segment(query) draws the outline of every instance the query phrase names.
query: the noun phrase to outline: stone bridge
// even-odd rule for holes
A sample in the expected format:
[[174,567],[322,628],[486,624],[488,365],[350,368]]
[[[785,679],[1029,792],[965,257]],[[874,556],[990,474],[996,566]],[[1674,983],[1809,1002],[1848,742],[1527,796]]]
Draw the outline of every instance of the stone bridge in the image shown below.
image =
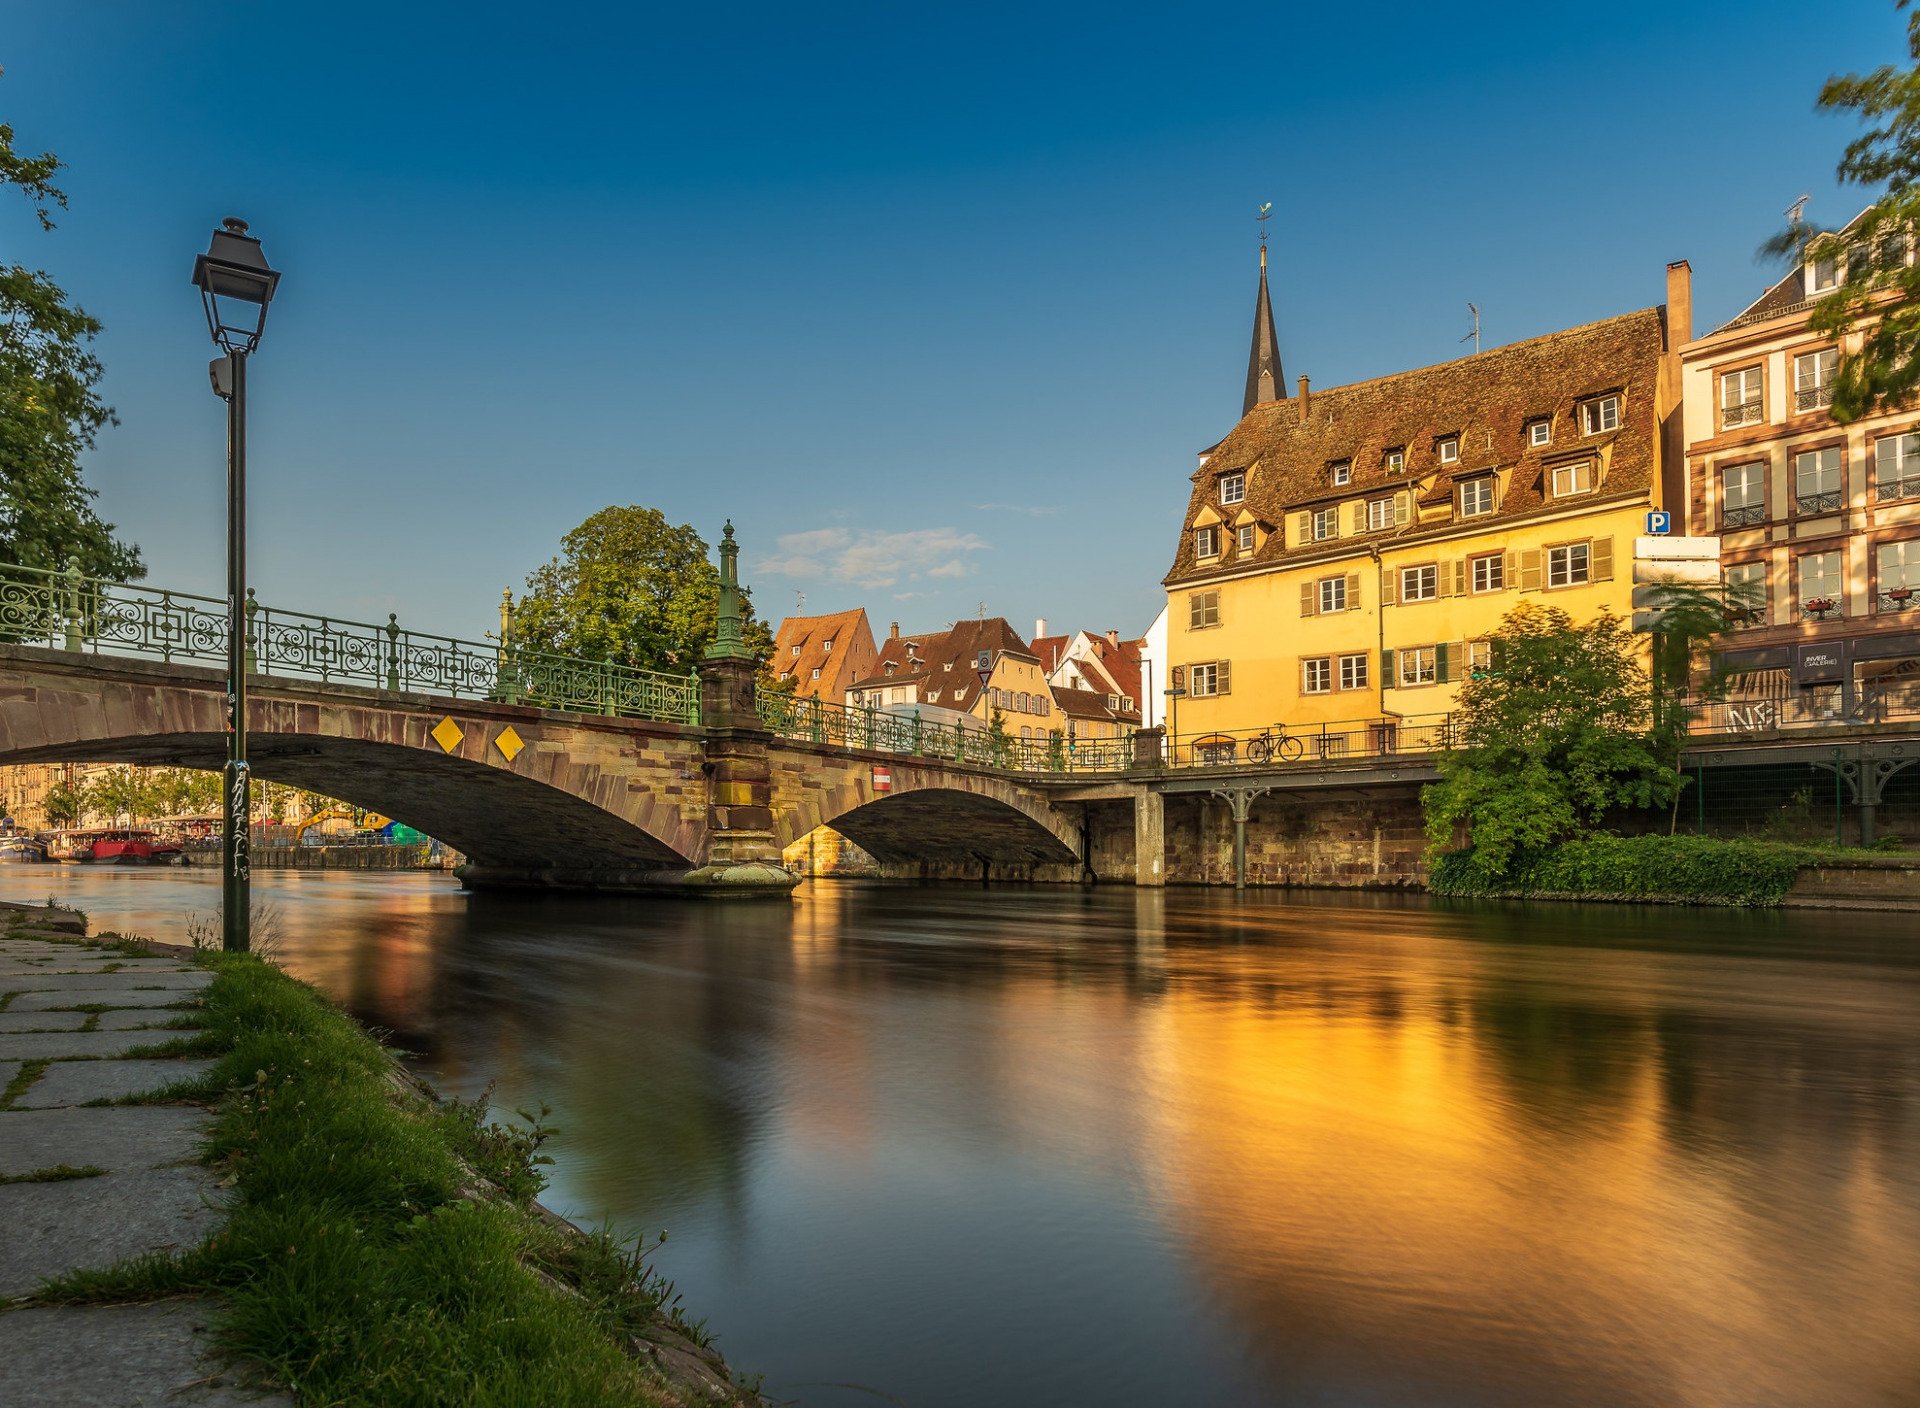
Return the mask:
[[[393,817],[466,853],[469,884],[629,889],[698,886],[725,891],[728,874],[779,865],[781,847],[822,824],[831,825],[885,863],[1021,873],[1081,864],[1083,816],[1055,805],[1042,789],[990,769],[792,741],[765,732],[753,711],[751,671],[703,670],[702,727],[264,676],[249,679],[249,756],[256,776],[318,792]],[[0,763],[83,761],[220,769],[226,754],[224,675],[218,669],[0,644]]]

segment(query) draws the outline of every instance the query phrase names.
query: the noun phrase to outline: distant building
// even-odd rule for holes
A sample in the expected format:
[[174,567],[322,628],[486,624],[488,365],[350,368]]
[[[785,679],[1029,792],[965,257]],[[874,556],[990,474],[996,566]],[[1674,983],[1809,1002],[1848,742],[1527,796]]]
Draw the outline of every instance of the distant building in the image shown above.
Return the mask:
[[847,703],[854,707],[887,708],[897,713],[906,705],[970,717],[989,727],[996,709],[1011,738],[1044,740],[1054,728],[1065,731],[1037,657],[1003,617],[959,621],[941,632],[901,634],[896,623],[880,648],[873,672],[849,685]]
[[1143,639],[1122,640],[1114,629],[1100,635],[1082,631],[1056,637],[1045,633],[1045,619],[1037,621],[1033,649],[1051,686],[1056,703],[1075,724],[1076,737],[1123,737],[1141,727],[1142,663]]
[[1857,260],[1912,262],[1911,242],[1902,236],[1870,250],[1850,240],[1844,229],[1731,321],[1682,347],[1689,493],[1684,506],[1689,533],[1719,537],[1724,580],[1753,605],[1724,658],[1738,676],[1738,693],[1818,715],[1885,706],[1920,708],[1920,408],[1909,406],[1838,424],[1830,411],[1839,356],[1860,346],[1861,331],[1838,345],[1808,330],[1809,318]]
[[795,696],[841,703],[851,682],[873,672],[877,657],[876,645],[864,608],[824,615],[787,617],[780,623],[768,669],[780,680],[793,682]]

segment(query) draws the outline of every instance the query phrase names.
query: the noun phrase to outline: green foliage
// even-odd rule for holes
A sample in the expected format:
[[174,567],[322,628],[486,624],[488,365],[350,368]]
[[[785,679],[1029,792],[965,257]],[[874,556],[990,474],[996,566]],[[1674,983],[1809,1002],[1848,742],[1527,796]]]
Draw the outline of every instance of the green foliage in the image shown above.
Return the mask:
[[1665,806],[1682,783],[1652,727],[1649,684],[1633,638],[1618,618],[1604,612],[1590,623],[1576,626],[1565,611],[1526,603],[1510,612],[1492,638],[1494,669],[1462,686],[1455,715],[1457,747],[1440,758],[1441,781],[1423,792],[1428,834],[1435,849],[1449,845],[1462,825],[1471,837],[1471,864],[1489,879],[1501,875],[1512,858],[1588,833],[1614,808]]
[[987,733],[990,759],[997,765],[1004,765],[1012,755],[1012,739],[1007,727],[1002,709],[996,705],[991,708]]
[[1065,771],[1068,764],[1068,753],[1065,736],[1062,730],[1056,728],[1049,731],[1047,748],[1048,766],[1055,771]]
[[[1884,192],[1858,220],[1840,232],[1798,222],[1766,243],[1763,253],[1799,261],[1832,253],[1840,260],[1840,283],[1820,300],[1809,321],[1809,327],[1838,341],[1843,333],[1859,330],[1865,334],[1858,350],[1842,352],[1833,389],[1832,413],[1842,424],[1877,411],[1905,407],[1920,386],[1920,266],[1906,263],[1905,253],[1920,225],[1920,11],[1907,21],[1908,65],[1885,65],[1865,74],[1836,75],[1823,84],[1817,103],[1826,111],[1854,113],[1867,129],[1848,144],[1836,169],[1841,182]],[[1909,0],[1897,0],[1897,8],[1910,9]]]
[[[671,526],[658,510],[637,506],[609,506],[587,519],[563,538],[561,554],[528,577],[527,592],[514,605],[511,629],[516,646],[682,674],[691,672],[715,637],[719,598],[719,572],[708,556],[707,545],[690,525]],[[755,619],[743,587],[743,643],[762,666],[771,654],[772,638],[764,622]]]
[[[18,264],[0,264],[0,560],[49,570],[76,563],[83,573],[118,581],[132,580],[144,573],[138,550],[117,540],[92,509],[93,492],[81,480],[78,457],[94,445],[97,431],[115,418],[95,392],[103,367],[88,349],[101,324],[67,302],[65,293],[45,274]],[[13,185],[32,201],[43,229],[53,228],[50,207],[65,207],[65,195],[52,181],[61,164],[51,153],[25,157],[15,150],[13,128],[0,123],[0,185]]]
[[1686,836],[1646,835],[1631,837],[1600,836],[1576,840],[1511,857],[1496,871],[1478,862],[1469,850],[1435,856],[1430,867],[1429,887],[1433,893],[1452,897],[1536,896],[1777,906],[1791,888],[1801,865],[1818,857],[1808,848],[1770,842]]
[[78,824],[86,808],[86,795],[82,788],[63,781],[53,785],[42,798],[42,807],[51,825],[70,827]]
[[1762,596],[1751,588],[1679,582],[1656,584],[1650,592],[1652,608],[1659,612],[1659,629],[1649,636],[1654,688],[1654,734],[1663,757],[1677,767],[1689,726],[1700,705],[1725,697],[1731,678],[1717,667],[1714,650],[1732,625],[1760,607]]

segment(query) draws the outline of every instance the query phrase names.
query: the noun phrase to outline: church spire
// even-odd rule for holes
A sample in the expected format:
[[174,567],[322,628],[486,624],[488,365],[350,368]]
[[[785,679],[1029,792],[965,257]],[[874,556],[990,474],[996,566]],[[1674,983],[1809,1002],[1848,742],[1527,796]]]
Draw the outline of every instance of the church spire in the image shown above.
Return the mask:
[[1282,399],[1284,379],[1267,281],[1267,248],[1264,235],[1264,222],[1270,210],[1270,205],[1262,207],[1262,241],[1260,249],[1260,268],[1252,343],[1248,367],[1243,416],[1257,405]]

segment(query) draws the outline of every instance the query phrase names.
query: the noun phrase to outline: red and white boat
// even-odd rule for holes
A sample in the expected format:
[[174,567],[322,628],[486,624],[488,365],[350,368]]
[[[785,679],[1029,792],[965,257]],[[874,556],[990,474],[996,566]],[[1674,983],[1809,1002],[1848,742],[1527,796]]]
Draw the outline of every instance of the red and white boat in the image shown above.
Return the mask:
[[82,828],[53,833],[48,845],[48,859],[72,863],[124,864],[130,865],[175,864],[182,859],[182,848],[174,843],[157,839],[153,831],[136,828]]

